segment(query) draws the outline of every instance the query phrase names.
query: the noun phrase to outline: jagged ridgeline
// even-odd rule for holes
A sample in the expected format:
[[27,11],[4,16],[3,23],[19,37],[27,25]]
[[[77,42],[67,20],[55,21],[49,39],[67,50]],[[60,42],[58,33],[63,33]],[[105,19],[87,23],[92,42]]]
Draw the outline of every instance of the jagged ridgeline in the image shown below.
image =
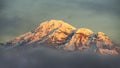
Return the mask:
[[27,46],[31,45],[38,46],[47,46],[55,48],[67,50],[71,51],[78,50],[81,52],[82,51],[86,51],[93,50],[93,52],[101,54],[119,54],[120,49],[119,47],[114,45],[112,41],[107,35],[102,32],[99,32],[95,33],[91,30],[86,28],[76,28],[67,23],[60,20],[49,20],[51,21],[46,21],[40,24],[34,31],[25,33],[26,34],[21,35],[10,41],[5,43],[4,45],[11,46],[19,46],[23,45]]

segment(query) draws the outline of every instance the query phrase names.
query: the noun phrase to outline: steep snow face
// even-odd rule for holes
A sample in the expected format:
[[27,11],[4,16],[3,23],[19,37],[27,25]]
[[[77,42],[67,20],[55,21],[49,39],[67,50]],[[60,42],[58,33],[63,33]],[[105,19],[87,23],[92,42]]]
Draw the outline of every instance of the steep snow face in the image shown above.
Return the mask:
[[46,42],[51,42],[49,43],[55,44],[61,42],[68,36],[71,31],[76,29],[76,28],[60,20],[49,20],[51,21],[47,21],[43,23],[37,28],[36,28],[34,32],[35,34],[32,39],[32,42],[36,41],[40,39],[40,37],[44,37],[42,36],[47,37],[41,40],[46,40]]
[[65,39],[69,34],[71,31],[76,29],[76,28],[72,26],[67,23],[64,22],[60,20],[49,20],[51,21],[46,21],[39,25],[33,32],[29,32],[17,37],[13,40],[12,39],[12,43],[17,43],[21,41],[22,40],[26,41],[27,44],[31,44],[31,43],[43,41],[43,40],[47,42],[54,43],[58,43]]
[[75,33],[68,44],[66,45],[65,49],[72,50],[76,49],[76,48],[80,50],[85,49],[83,48],[87,48],[85,47],[89,45],[88,40],[89,42],[89,37],[92,33],[93,35],[93,31],[89,29],[85,28],[80,28],[78,29],[77,29]]
[[67,23],[60,20],[49,20],[51,21],[46,21],[40,24],[34,31],[30,32],[28,32],[22,35],[17,37],[13,40],[6,43],[8,46],[8,44],[16,46],[25,45],[45,45],[43,44],[57,48],[61,48],[65,50],[69,50],[71,51],[78,50],[82,51],[85,50],[89,50],[92,46],[92,50],[97,53],[104,54],[118,54],[120,52],[118,47],[114,46],[111,39],[106,35],[102,32],[95,33],[91,30],[86,28],[80,28],[76,29],[76,28],[72,26]]
[[115,48],[111,48],[114,46],[111,39],[106,35],[102,32],[95,33],[91,30],[86,28],[81,28],[77,29],[75,33],[71,39],[70,42],[67,43],[67,46],[66,44],[64,49],[67,50],[80,50],[80,51],[91,48],[92,47],[96,53],[97,52],[98,52],[102,54],[107,54],[105,53],[112,54],[117,54],[119,53],[115,50],[113,49]]
[[97,35],[96,38],[96,42],[98,43],[96,43],[98,46],[99,47],[103,45],[113,46],[112,45],[112,40],[106,35],[102,32],[99,32],[95,35]]

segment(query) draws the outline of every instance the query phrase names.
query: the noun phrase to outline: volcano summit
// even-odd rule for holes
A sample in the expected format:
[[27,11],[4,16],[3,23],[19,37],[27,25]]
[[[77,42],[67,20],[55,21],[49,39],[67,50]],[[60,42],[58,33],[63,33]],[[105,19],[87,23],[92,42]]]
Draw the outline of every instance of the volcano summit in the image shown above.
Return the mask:
[[34,31],[25,33],[25,34],[19,36],[14,39],[3,44],[3,45],[7,46],[6,45],[11,47],[18,46],[27,46],[31,45],[36,46],[45,46],[52,47],[57,49],[61,49],[70,51],[74,51],[77,50],[81,52],[83,51],[87,51],[91,50],[95,53],[104,54],[120,54],[120,47],[116,46],[112,41],[106,34],[102,32],[98,32],[96,33],[89,29],[85,28],[76,28],[67,23],[60,20],[49,20],[51,21],[46,21],[40,24]]

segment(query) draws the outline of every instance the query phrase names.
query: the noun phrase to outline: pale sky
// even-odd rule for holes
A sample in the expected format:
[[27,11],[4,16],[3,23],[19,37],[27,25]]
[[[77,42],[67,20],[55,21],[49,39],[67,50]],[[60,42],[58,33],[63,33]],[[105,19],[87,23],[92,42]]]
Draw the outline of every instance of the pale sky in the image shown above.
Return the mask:
[[32,30],[37,27],[40,23],[41,22],[52,19],[57,19],[62,20],[78,28],[83,27],[88,28],[96,32],[101,31],[105,33],[112,38],[115,42],[119,43],[120,37],[120,26],[120,7],[119,0],[0,0],[0,42],[2,42],[10,40],[20,35]]

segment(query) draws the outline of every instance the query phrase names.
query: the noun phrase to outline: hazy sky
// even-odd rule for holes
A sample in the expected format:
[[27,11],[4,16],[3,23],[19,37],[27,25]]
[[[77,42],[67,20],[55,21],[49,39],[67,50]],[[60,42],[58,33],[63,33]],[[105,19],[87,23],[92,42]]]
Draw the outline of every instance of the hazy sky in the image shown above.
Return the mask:
[[105,32],[107,35],[111,37],[114,41],[119,42],[120,38],[120,26],[119,28],[120,24],[120,1],[118,0],[0,0],[0,42],[7,41],[26,32],[33,30],[36,27],[42,22],[46,20],[54,19],[58,19],[68,22],[72,25],[76,27],[82,27],[89,28],[94,31],[96,32],[101,31]]

